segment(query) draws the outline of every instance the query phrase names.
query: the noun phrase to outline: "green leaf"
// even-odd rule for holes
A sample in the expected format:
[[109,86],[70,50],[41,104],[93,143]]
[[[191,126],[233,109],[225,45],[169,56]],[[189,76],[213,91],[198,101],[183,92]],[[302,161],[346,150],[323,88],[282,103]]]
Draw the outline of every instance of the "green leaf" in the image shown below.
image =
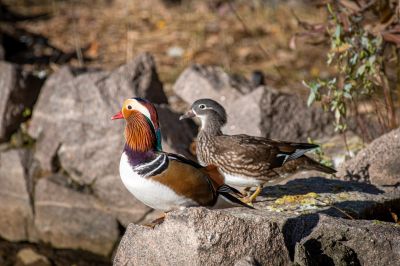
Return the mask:
[[334,34],[335,38],[335,42],[336,46],[340,46],[341,40],[340,38],[342,30],[341,27],[341,25],[339,24],[336,25],[335,36]]
[[356,76],[358,77],[364,74],[366,68],[366,64],[364,64],[360,66],[357,70]]
[[358,55],[359,57],[358,53],[355,53],[351,58],[349,61],[351,65],[355,65],[356,64],[358,60]]
[[350,92],[353,86],[351,83],[346,83],[344,86],[344,91],[346,92]]
[[315,100],[316,96],[315,93],[311,92],[309,95],[307,102],[307,106],[310,107]]

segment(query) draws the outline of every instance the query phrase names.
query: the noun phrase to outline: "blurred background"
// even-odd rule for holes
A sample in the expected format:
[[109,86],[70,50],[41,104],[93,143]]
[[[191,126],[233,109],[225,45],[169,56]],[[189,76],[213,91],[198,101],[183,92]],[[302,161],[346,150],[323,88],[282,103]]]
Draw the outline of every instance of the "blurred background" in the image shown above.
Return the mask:
[[301,0],[149,0],[145,1],[135,0],[0,0],[0,212],[0,265],[111,265],[111,259],[127,225],[131,222],[142,224],[157,217],[157,213],[133,199],[120,184],[117,167],[122,144],[122,123],[109,122],[109,117],[118,111],[124,98],[135,96],[145,97],[156,103],[164,130],[164,148],[194,158],[190,146],[198,130],[192,121],[178,122],[179,114],[186,110],[195,97],[214,97],[226,106],[232,118],[227,127],[229,133],[245,133],[289,140],[328,143],[316,156],[324,163],[335,166],[354,155],[367,143],[398,126],[400,79],[400,33],[398,1]]
[[[183,70],[192,63],[220,65],[227,72],[250,76],[253,71],[262,70],[266,75],[266,82],[279,88],[294,90],[302,90],[301,81],[328,74],[325,65],[328,46],[320,40],[321,45],[310,45],[308,41],[317,42],[308,38],[295,38],[303,29],[299,22],[305,19],[309,24],[325,22],[327,13],[325,8],[319,8],[315,1],[155,1],[110,1],[12,1],[2,0],[2,7],[6,20],[2,20],[2,30],[5,34],[6,58],[10,61],[44,66],[49,63],[50,71],[54,71],[60,64],[67,63],[76,66],[95,67],[111,69],[128,61],[141,52],[150,52],[156,59],[161,81],[167,85],[172,84]],[[15,42],[22,41],[18,47],[10,44],[8,38],[15,38]],[[23,51],[23,45],[30,47],[30,51]],[[70,56],[55,55],[58,51]],[[14,16],[4,13],[9,9]],[[11,46],[11,50],[7,50],[7,44]]]

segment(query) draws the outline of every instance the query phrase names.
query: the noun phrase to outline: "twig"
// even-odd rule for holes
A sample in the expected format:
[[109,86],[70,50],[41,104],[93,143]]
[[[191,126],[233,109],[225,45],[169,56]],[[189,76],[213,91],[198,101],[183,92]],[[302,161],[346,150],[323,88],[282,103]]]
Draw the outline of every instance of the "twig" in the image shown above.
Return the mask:
[[356,219],[353,217],[345,211],[337,207],[330,203],[327,203],[315,198],[315,200],[321,203],[326,206],[328,206],[335,209],[336,210],[340,212],[349,218],[349,219],[354,220]]
[[83,57],[81,48],[80,47],[80,41],[79,36],[77,30],[77,17],[75,13],[76,9],[75,3],[74,8],[74,17],[72,25],[73,29],[73,36],[75,48],[76,53],[80,68],[81,67],[85,66],[84,65]]
[[365,11],[371,7],[376,3],[376,0],[371,0],[371,1],[361,8],[360,9],[358,12],[359,13],[361,13]]

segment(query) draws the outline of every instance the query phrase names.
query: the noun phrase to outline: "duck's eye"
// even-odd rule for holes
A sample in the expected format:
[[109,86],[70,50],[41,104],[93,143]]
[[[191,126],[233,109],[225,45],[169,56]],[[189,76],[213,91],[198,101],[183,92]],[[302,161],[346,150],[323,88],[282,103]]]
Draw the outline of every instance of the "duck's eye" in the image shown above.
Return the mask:
[[133,108],[131,107],[133,106],[129,105],[128,104],[127,109],[131,110]]
[[199,107],[201,109],[205,109],[207,107],[203,104],[200,104]]

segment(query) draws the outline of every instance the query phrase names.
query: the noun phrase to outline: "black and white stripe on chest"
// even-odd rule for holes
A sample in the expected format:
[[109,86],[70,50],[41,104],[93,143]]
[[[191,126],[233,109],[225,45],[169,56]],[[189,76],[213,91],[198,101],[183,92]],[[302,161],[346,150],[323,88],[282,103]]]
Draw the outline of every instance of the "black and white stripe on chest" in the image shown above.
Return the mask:
[[133,171],[134,171],[139,175],[143,177],[149,177],[154,176],[160,174],[167,168],[168,168],[169,162],[168,158],[165,154],[161,154],[151,161],[145,163],[135,167],[133,167]]

